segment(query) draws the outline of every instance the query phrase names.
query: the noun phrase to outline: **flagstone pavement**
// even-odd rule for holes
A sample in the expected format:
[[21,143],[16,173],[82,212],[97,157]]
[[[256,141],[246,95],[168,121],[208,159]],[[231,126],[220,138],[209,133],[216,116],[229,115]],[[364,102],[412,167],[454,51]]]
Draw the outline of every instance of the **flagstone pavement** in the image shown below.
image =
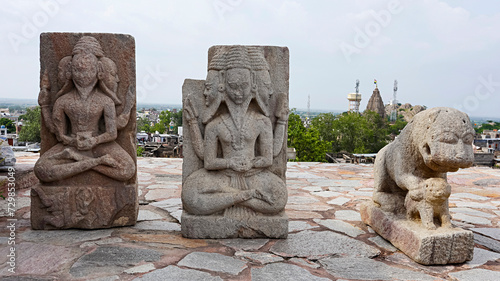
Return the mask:
[[[30,188],[17,190],[16,202],[15,245],[15,274],[9,272],[10,236],[6,218],[7,200],[0,200],[0,280],[88,280],[101,281],[124,280],[480,280],[500,280],[500,170],[483,167],[475,167],[448,174],[448,179],[452,187],[450,207],[454,225],[473,231],[475,236],[474,259],[468,263],[442,266],[423,266],[412,261],[362,222],[359,213],[360,204],[371,199],[373,180],[373,165],[334,164],[302,162],[288,162],[287,181],[289,196],[286,211],[290,219],[288,239],[186,239],[180,235],[182,159],[152,158],[138,158],[140,206],[138,221],[136,226],[98,230],[34,231],[30,229]],[[34,165],[39,154],[19,153],[17,157],[17,164]]]

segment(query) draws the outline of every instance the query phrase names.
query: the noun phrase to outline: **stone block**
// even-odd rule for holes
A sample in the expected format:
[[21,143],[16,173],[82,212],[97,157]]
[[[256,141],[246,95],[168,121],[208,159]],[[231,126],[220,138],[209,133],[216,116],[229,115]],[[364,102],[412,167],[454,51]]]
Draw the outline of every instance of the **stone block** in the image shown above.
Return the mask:
[[417,262],[426,265],[433,265],[455,263],[462,263],[472,259],[474,250],[474,237],[472,232],[458,228],[450,228],[440,227],[434,230],[429,230],[422,226],[420,222],[408,220],[403,216],[398,216],[388,212],[383,211],[373,203],[369,202],[361,205],[361,215],[363,222],[370,225],[377,233],[390,242],[396,247]]
[[41,61],[39,102],[42,112],[41,155],[34,168],[34,173],[41,182],[32,189],[31,221],[33,229],[58,229],[75,228],[96,229],[135,224],[138,212],[136,149],[135,40],[131,35],[94,33],[43,33],[40,37],[40,53]]
[[222,215],[217,215],[199,216],[190,214],[184,211],[181,220],[181,231],[184,237],[201,239],[206,238],[236,238],[240,237],[249,238],[259,238],[263,237],[274,238],[286,238],[288,234],[288,218],[285,212],[275,215],[270,216],[264,215],[256,216],[243,220],[237,218],[225,217]]

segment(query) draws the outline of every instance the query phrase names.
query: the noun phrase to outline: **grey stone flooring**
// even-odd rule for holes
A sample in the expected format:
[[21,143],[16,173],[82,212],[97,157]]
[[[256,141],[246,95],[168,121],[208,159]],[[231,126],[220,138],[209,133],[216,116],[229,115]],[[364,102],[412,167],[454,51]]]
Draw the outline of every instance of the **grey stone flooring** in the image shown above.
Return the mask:
[[[315,163],[289,163],[287,174],[289,198],[286,210],[290,219],[289,238],[285,240],[269,239],[185,239],[180,234],[182,159],[150,158],[138,158],[140,198],[139,221],[135,226],[91,231],[77,230],[53,231],[34,231],[30,229],[29,189],[17,190],[17,217],[15,234],[16,260],[15,274],[9,273],[8,256],[10,249],[8,242],[7,216],[0,217],[0,280],[88,280],[101,281],[124,280],[461,280],[500,280],[500,170],[476,167],[449,174],[449,180],[453,190],[449,201],[454,225],[474,231],[475,237],[475,258],[468,263],[442,266],[423,266],[414,262],[376,234],[359,219],[359,205],[371,198],[373,179],[373,165],[363,165]],[[16,163],[33,165],[38,158],[38,154],[21,154]],[[7,206],[5,200],[0,200],[0,209],[5,210]]]

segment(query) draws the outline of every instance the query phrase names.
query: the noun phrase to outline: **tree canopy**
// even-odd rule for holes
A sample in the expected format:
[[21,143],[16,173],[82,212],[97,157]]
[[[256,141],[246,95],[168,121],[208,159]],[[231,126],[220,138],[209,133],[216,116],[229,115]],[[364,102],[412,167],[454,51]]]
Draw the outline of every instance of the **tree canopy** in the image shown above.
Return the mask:
[[15,123],[11,120],[7,118],[0,118],[0,126],[4,124],[7,129],[7,133],[15,133],[16,130]]
[[32,109],[28,108],[25,114],[20,116],[19,119],[23,119],[23,124],[21,130],[19,134],[19,141],[32,142],[40,142],[41,140],[40,134],[41,126],[41,111],[39,106]]
[[319,130],[313,127],[306,128],[302,122],[300,116],[292,111],[293,112],[289,115],[288,126],[288,139],[287,143],[289,147],[295,147],[297,154],[296,161],[315,162],[326,162],[326,154],[329,150],[331,145],[330,142],[321,139]]
[[334,153],[343,151],[353,153],[376,153],[387,144],[390,139],[389,134],[398,135],[407,123],[403,120],[397,120],[395,124],[390,125],[388,121],[375,112],[366,110],[363,114],[348,112],[336,115],[329,113],[322,113],[312,119],[308,128],[303,123],[299,115],[292,111],[289,117],[288,138],[288,146],[296,149],[298,161],[326,161],[325,157],[326,153]]

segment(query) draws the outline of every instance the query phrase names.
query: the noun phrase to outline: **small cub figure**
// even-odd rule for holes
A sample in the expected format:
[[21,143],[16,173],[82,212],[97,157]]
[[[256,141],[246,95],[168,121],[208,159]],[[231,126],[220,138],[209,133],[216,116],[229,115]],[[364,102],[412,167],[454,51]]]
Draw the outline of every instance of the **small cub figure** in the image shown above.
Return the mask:
[[405,204],[407,219],[414,220],[420,218],[424,227],[430,230],[433,230],[437,228],[434,222],[434,217],[440,218],[442,227],[451,227],[451,219],[448,207],[448,199],[451,193],[451,187],[444,178],[430,178],[421,183],[425,186],[415,190],[409,191],[405,199]]

